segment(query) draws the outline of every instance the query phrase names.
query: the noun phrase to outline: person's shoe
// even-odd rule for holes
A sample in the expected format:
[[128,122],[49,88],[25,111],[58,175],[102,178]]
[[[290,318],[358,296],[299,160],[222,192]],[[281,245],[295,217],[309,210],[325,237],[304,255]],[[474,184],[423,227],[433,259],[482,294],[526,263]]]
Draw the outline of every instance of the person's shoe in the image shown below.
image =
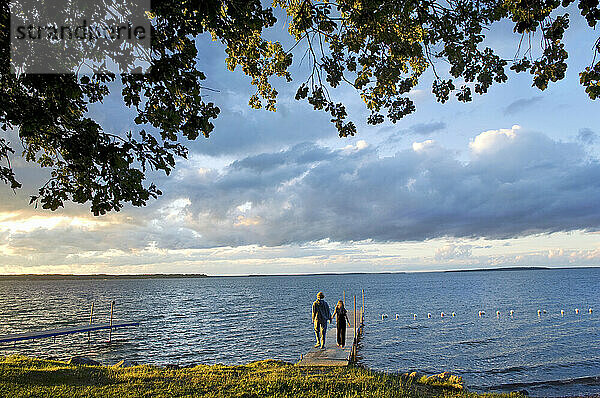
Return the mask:
[[315,347],[316,348],[320,347],[320,345],[319,343],[315,344],[314,348]]
[[325,349],[325,346],[323,345],[321,345],[321,349]]

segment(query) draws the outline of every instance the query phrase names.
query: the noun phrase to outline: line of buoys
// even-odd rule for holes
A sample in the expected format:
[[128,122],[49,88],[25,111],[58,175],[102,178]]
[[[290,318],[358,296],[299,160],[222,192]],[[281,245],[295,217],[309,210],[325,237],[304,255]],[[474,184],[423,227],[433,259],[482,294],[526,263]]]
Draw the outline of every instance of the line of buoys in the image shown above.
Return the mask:
[[[575,308],[574,310],[575,314],[579,315],[580,314],[580,310],[579,308]],[[588,308],[588,312],[589,314],[593,314],[593,308],[589,307],[591,308]],[[562,308],[560,311],[560,315],[564,317],[565,313],[565,312]],[[546,311],[543,312],[546,313]]]
[[[538,317],[540,317],[544,314],[548,314],[548,310],[538,309],[537,312]],[[483,310],[479,310],[477,315],[480,317],[484,317],[487,313]],[[395,320],[401,320],[401,315],[396,312],[395,316]],[[443,318],[449,315],[443,311],[440,313],[440,317]],[[384,320],[388,318],[388,314],[381,314],[381,319]],[[515,312],[512,308],[509,312],[510,317],[513,317]],[[589,307],[587,312],[590,314],[593,314],[593,308]],[[565,315],[565,310],[561,309],[560,314],[563,318]],[[498,309],[496,312],[496,317],[500,318],[501,313]],[[580,309],[575,307],[575,314],[580,314]],[[427,312],[427,318],[430,319],[432,318],[432,314]],[[417,318],[417,313],[412,314],[414,320],[418,319]],[[452,311],[451,316],[456,318],[456,313]]]
[[[381,315],[381,319],[384,320],[388,318],[389,317],[388,314],[382,313]],[[401,318],[400,314],[395,314],[395,320],[400,320]],[[413,313],[412,316],[414,320],[416,320],[418,316],[416,313]],[[445,312],[441,312],[440,316],[444,318],[447,314]],[[431,313],[427,313],[427,318],[430,319],[432,318],[432,314]],[[451,316],[453,317],[457,316],[455,312],[452,312]]]

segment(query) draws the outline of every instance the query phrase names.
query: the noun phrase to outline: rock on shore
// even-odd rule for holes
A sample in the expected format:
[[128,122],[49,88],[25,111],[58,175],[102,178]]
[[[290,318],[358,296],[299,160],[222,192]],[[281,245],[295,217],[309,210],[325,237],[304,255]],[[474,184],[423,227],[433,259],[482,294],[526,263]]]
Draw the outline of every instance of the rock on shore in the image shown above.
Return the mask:
[[100,362],[91,359],[86,357],[80,356],[73,356],[68,362],[69,364],[74,365],[98,366],[101,366]]

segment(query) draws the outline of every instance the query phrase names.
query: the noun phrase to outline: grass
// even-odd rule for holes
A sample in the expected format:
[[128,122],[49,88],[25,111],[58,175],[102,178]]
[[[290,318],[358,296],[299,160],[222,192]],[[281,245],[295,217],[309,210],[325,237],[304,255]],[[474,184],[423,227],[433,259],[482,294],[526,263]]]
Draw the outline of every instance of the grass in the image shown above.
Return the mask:
[[457,388],[457,378],[449,378],[447,382],[439,378],[412,377],[408,375],[392,375],[356,367],[326,367],[303,368],[288,363],[270,360],[236,366],[206,365],[174,370],[145,365],[128,368],[118,368],[102,366],[82,366],[70,365],[64,362],[36,359],[20,356],[0,357],[0,397],[170,397],[368,397],[521,397],[517,394],[492,394],[480,395]]

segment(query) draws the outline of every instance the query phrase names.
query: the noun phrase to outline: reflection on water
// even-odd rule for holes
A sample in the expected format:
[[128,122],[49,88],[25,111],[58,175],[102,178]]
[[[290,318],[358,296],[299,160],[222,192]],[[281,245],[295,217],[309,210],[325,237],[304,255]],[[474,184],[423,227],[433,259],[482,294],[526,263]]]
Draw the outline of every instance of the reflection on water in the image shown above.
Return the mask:
[[[435,373],[450,371],[463,377],[468,387],[477,390],[526,390],[533,395],[544,396],[600,393],[600,344],[598,340],[600,304],[597,292],[600,280],[600,269],[580,269],[574,270],[368,275],[177,279],[0,282],[0,334],[22,332],[88,323],[90,303],[95,302],[95,322],[108,322],[111,300],[116,300],[115,319],[120,320],[140,320],[141,327],[113,331],[113,344],[107,344],[108,332],[94,332],[90,343],[84,334],[0,346],[1,354],[11,353],[65,359],[73,355],[87,355],[109,365],[125,358],[145,363],[162,364],[223,363],[234,364],[269,358],[296,361],[312,344],[310,308],[316,292],[323,289],[331,306],[346,292],[348,308],[351,295],[366,291],[365,335],[360,351],[361,363],[371,368],[393,372],[411,372]],[[400,315],[397,321],[393,315],[382,321],[381,313]],[[589,307],[598,308],[598,314],[586,312]],[[485,310],[488,315],[477,317],[479,310]]]

